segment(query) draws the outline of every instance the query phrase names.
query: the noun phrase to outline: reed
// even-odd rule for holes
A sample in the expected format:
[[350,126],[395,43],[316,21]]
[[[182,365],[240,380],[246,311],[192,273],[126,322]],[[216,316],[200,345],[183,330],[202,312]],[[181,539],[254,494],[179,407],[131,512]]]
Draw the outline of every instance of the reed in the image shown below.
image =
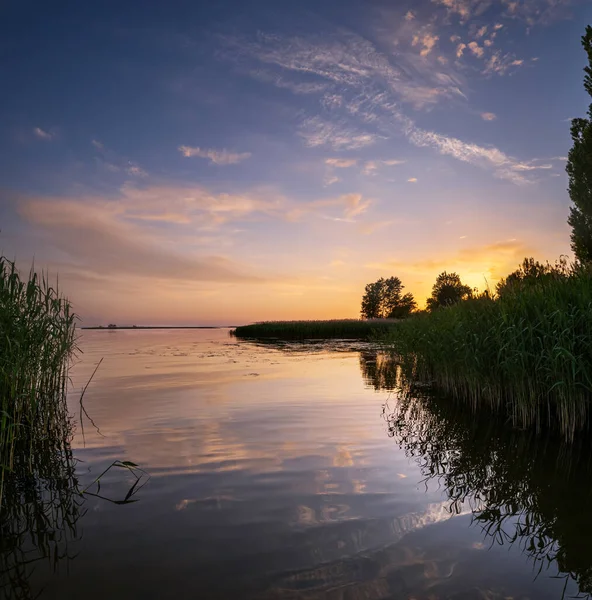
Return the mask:
[[70,362],[76,347],[76,318],[67,299],[60,294],[57,284],[53,286],[45,273],[37,274],[32,268],[27,279],[22,277],[14,263],[0,256],[0,509],[2,504],[4,482],[7,474],[13,472],[17,466],[22,471],[22,465],[15,465],[15,461],[28,460],[30,470],[34,471],[34,449],[37,442],[57,427],[62,428],[69,419],[66,403],[66,392]]
[[541,277],[540,280],[507,286],[500,296],[493,298],[487,295],[430,313],[417,315],[400,323],[384,338],[389,346],[398,355],[404,375],[411,381],[430,382],[448,394],[467,400],[474,408],[488,407],[506,413],[516,426],[540,429],[556,428],[568,439],[589,426],[592,393],[592,272],[588,268],[576,267],[568,274]]
[[399,321],[395,319],[370,319],[366,320],[352,319],[342,319],[340,320],[310,320],[288,321],[274,321],[260,322],[248,325],[237,327],[232,333],[238,337],[245,338],[271,338],[285,340],[325,339],[369,339],[374,336],[387,334]]

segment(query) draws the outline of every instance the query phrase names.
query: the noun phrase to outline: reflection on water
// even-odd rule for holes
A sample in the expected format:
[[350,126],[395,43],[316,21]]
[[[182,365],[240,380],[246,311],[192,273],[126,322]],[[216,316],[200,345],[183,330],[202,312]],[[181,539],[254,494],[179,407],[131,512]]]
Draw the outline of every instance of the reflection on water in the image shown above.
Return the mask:
[[0,508],[0,598],[30,599],[37,595],[31,587],[30,580],[33,571],[38,563],[50,561],[55,568],[73,557],[72,545],[78,538],[77,523],[82,513],[80,496],[77,491],[77,478],[75,472],[75,464],[70,446],[71,428],[66,415],[62,414],[53,421],[50,428],[31,439],[19,439],[14,448],[13,470],[5,473],[2,502]]
[[[373,351],[369,344],[289,345],[254,344],[229,338],[226,331],[172,331],[88,332],[81,341],[84,357],[74,372],[74,388],[79,390],[102,356],[104,360],[85,397],[86,406],[103,433],[86,430],[86,447],[77,435],[71,443],[78,462],[75,469],[70,453],[60,453],[62,462],[28,482],[14,483],[14,521],[2,520],[2,568],[9,563],[10,548],[36,547],[37,555],[72,555],[72,543],[77,556],[56,571],[45,561],[12,577],[29,598],[42,591],[41,598],[117,598],[378,599],[557,599],[567,594],[590,590],[587,505],[591,488],[585,450],[568,450],[551,440],[539,441],[526,432],[509,432],[503,424],[476,418],[424,393],[402,397],[397,367],[389,356]],[[121,507],[90,495],[81,507],[67,490],[86,487],[115,460],[138,462],[152,477],[137,503]],[[109,471],[103,479],[100,495],[124,497],[135,480]],[[29,494],[36,509],[20,501]],[[11,544],[20,534],[30,541]],[[551,578],[559,570],[566,579]]]
[[415,393],[415,397],[400,398],[391,414],[386,414],[390,433],[408,456],[415,459],[427,481],[435,481],[444,488],[450,500],[450,511],[457,512],[468,505],[472,507],[474,523],[483,530],[486,544],[516,545],[532,560],[539,575],[545,570],[564,578],[566,587],[572,579],[577,583],[581,593],[592,593],[592,549],[589,543],[592,533],[589,509],[592,498],[592,467],[589,445],[582,441],[574,446],[566,447],[562,441],[538,437],[530,431],[514,431],[504,423],[479,415],[474,415],[448,401]]
[[439,397],[404,381],[393,357],[383,352],[367,352],[360,355],[361,370],[365,380],[377,390],[398,390],[397,400],[384,406],[384,416],[388,425],[388,434],[396,440],[407,456],[417,461],[427,485],[434,483],[444,489],[450,501],[448,508],[452,514],[470,509],[474,526],[478,526],[484,533],[484,542],[489,545],[515,545],[533,562],[537,575],[554,574],[565,581],[564,590],[575,581],[582,596],[592,593],[592,549],[588,543],[592,533],[588,502],[592,500],[592,464],[589,441],[581,439],[570,445],[552,437],[537,436],[533,431],[514,430],[506,423],[487,414],[476,414],[449,399]]

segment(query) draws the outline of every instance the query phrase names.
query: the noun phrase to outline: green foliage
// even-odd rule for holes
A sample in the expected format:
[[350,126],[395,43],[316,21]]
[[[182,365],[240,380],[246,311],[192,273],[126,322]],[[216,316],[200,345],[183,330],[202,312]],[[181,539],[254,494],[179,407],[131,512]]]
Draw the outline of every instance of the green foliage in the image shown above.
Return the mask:
[[0,256],[0,508],[2,503],[2,491],[5,474],[15,468],[15,447],[28,443],[32,449],[37,437],[42,436],[56,423],[61,423],[68,417],[65,396],[70,360],[75,349],[75,323],[76,319],[67,300],[61,296],[57,288],[52,287],[44,273],[40,276],[31,271],[27,280],[23,280],[12,262]]
[[[572,120],[571,129],[571,134],[573,145],[569,152],[566,170],[569,176],[569,194],[573,203],[567,223],[572,227],[571,242],[572,249],[577,259],[583,262],[588,262],[592,260],[592,103],[588,110],[588,118],[577,118]],[[582,38],[582,43],[588,59],[588,64],[585,68],[584,88],[592,98],[592,26],[587,26],[585,34]]]
[[496,299],[486,296],[469,299],[444,309],[412,317],[391,330],[389,341],[401,358],[403,370],[408,378],[434,382],[436,386],[478,407],[486,406],[509,415],[514,424],[522,427],[557,428],[566,438],[572,438],[576,431],[588,427],[590,416],[589,407],[592,396],[592,337],[589,332],[592,321],[592,269],[583,266],[568,268],[564,266],[561,276],[534,277],[525,285],[506,285],[504,292]]
[[397,322],[386,319],[366,320],[344,319],[342,320],[278,321],[268,321],[237,327],[232,333],[238,337],[245,338],[271,338],[285,340],[325,339],[369,339],[378,334],[387,334]]
[[457,273],[447,273],[445,271],[439,274],[433,287],[431,297],[427,300],[426,305],[427,309],[431,311],[439,308],[453,305],[472,296],[472,290],[469,286],[462,284],[460,277]]
[[497,284],[496,291],[498,296],[514,292],[519,288],[525,286],[535,286],[544,283],[548,283],[553,279],[561,279],[569,276],[569,267],[565,257],[561,257],[555,265],[543,264],[531,258],[525,258],[519,268]]
[[361,316],[366,319],[372,319],[387,318],[396,319],[408,317],[417,306],[412,294],[403,294],[404,287],[401,281],[398,277],[391,277],[387,279],[381,278],[375,282],[367,284],[365,288],[365,293],[362,299],[361,310]]

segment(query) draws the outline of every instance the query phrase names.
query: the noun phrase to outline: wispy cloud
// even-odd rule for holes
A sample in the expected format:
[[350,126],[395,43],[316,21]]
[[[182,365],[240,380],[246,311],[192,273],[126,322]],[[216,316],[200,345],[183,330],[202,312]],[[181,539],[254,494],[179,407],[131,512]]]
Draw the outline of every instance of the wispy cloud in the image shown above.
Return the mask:
[[417,178],[413,177],[414,178],[409,178],[407,181],[410,183],[415,183],[419,180]]
[[530,26],[538,24],[545,25],[555,20],[564,18],[569,14],[567,9],[572,4],[572,0],[432,0],[433,3],[445,7],[449,15],[458,17],[461,23],[466,23],[471,20],[482,15],[493,5],[501,6],[504,10],[504,16],[520,20]]
[[432,147],[442,154],[451,156],[458,160],[479,166],[493,169],[497,177],[511,181],[518,184],[528,183],[528,179],[521,173],[529,169],[524,168],[525,163],[516,160],[494,147],[488,148],[474,144],[464,142],[456,138],[446,136],[417,128],[413,128],[408,131],[408,135],[411,142],[420,147]]
[[220,150],[210,149],[205,149],[198,147],[193,147],[182,145],[178,149],[182,155],[188,158],[193,157],[198,157],[208,159],[211,164],[222,165],[228,165],[237,164],[247,159],[251,156],[250,152],[237,153],[229,151],[225,149]]
[[44,130],[43,129],[39,127],[35,127],[33,130],[34,135],[38,138],[44,140],[49,141],[53,139],[54,139],[55,135],[54,133]]
[[480,115],[483,120],[488,121],[492,121],[496,119],[497,119],[497,117],[495,113],[489,112],[484,112]]
[[306,145],[310,147],[326,147],[336,150],[356,150],[373,144],[380,138],[377,134],[369,132],[364,132],[342,123],[326,121],[319,117],[310,117],[303,122],[300,129],[299,134],[303,139]]
[[400,165],[405,163],[407,161],[395,159],[389,159],[387,160],[376,160],[366,161],[363,166],[362,172],[366,175],[374,175],[378,171],[380,167],[385,166],[395,166]]
[[96,139],[91,139],[91,145],[96,149],[96,160],[103,168],[111,173],[124,173],[132,177],[139,177],[144,178],[148,176],[147,171],[142,168],[137,162],[125,159],[116,152],[106,147],[104,143]]
[[326,164],[332,167],[339,168],[348,168],[357,165],[357,159],[347,159],[333,158],[329,158],[325,160],[325,164]]
[[[415,146],[432,148],[442,154],[491,171],[498,177],[520,184],[533,180],[520,165],[527,164],[508,155],[498,148],[483,146],[420,128],[404,111],[405,104],[412,104],[417,109],[431,106],[445,98],[464,99],[463,80],[453,68],[444,67],[431,52],[398,52],[395,60],[405,60],[405,70],[393,61],[393,57],[380,52],[371,42],[354,34],[342,32],[322,38],[286,38],[261,34],[254,41],[232,40],[229,46],[242,50],[239,55],[281,68],[282,78],[306,76],[314,77],[335,87],[329,92],[324,92],[321,99],[322,113],[315,115],[307,115],[300,123],[298,132],[308,147],[324,147],[339,151],[352,151],[362,149],[401,133]],[[482,72],[486,75],[506,73],[509,69],[521,66],[524,62],[498,50],[490,55],[474,40],[466,44],[462,43],[457,46],[459,56],[470,53],[477,60],[484,61]],[[403,20],[409,46],[428,50],[433,48],[432,41],[425,43],[427,34],[437,37],[426,25],[415,25],[416,19]],[[469,17],[481,11],[475,0],[432,0],[446,7],[447,11]],[[379,163],[371,160],[362,163],[362,173],[375,174]],[[481,25],[472,32],[481,39],[488,33]],[[494,23],[488,36],[494,36],[501,27]],[[339,99],[326,103],[327,93]],[[482,119],[491,120],[493,113],[483,113]],[[457,36],[451,36],[453,44],[461,39]],[[429,76],[425,71],[429,63]]]
[[[306,215],[314,214],[330,220],[337,221],[354,222],[355,218],[365,213],[372,204],[372,200],[366,199],[360,193],[351,193],[336,197],[316,200],[308,202],[300,203],[289,210],[286,215],[289,221],[300,221]],[[329,214],[325,213],[327,209],[337,209],[338,213]]]

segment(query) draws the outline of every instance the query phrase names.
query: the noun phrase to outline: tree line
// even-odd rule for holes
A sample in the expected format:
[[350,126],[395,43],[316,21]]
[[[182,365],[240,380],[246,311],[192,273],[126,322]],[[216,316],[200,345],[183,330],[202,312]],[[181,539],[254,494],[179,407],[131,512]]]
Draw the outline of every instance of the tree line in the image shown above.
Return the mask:
[[[391,277],[386,279],[380,278],[376,282],[367,284],[365,288],[365,292],[362,299],[361,312],[362,317],[367,319],[378,318],[392,318],[396,319],[405,318],[417,310],[417,302],[411,293],[403,293],[404,286],[398,277]],[[442,272],[438,276],[432,289],[432,293],[426,302],[426,309],[431,311],[441,307],[449,306],[463,300],[473,297],[476,291],[463,283],[457,273]]]

